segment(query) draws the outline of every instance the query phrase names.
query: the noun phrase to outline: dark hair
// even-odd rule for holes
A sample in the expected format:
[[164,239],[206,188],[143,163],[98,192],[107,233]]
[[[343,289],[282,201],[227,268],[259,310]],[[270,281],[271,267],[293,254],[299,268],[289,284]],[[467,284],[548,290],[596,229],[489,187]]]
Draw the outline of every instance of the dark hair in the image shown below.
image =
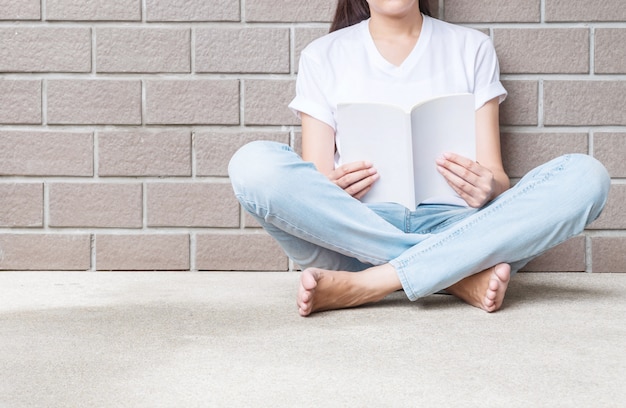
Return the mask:
[[[329,31],[332,32],[358,23],[369,18],[370,14],[369,6],[366,0],[338,0],[338,2],[334,18]],[[428,0],[419,0],[419,7],[421,12],[426,15],[431,16],[431,14]]]

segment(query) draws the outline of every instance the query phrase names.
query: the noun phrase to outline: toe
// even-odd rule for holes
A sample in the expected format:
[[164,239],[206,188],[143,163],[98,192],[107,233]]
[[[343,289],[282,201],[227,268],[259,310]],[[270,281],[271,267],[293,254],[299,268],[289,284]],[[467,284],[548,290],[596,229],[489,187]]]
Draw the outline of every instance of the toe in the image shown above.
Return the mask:
[[488,290],[490,291],[497,292],[497,291],[499,288],[499,281],[496,279],[490,279],[488,286]]
[[495,301],[497,297],[498,286],[497,282],[493,281],[490,281],[489,286],[485,293],[485,298],[491,300],[489,301],[495,302]]
[[314,269],[307,269],[302,272],[301,277],[301,286],[306,290],[310,290],[314,289],[317,285],[317,281],[319,280],[319,272]]
[[503,283],[508,283],[508,282],[510,278],[510,265],[506,264],[498,264],[494,270],[494,272],[495,276]]

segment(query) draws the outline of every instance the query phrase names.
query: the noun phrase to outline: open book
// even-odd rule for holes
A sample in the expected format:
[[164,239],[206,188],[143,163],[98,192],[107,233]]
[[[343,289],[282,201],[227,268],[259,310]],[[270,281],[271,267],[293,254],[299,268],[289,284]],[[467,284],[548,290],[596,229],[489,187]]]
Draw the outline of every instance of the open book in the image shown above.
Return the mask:
[[412,210],[420,203],[425,201],[438,203],[463,204],[464,202],[448,184],[441,174],[437,171],[435,160],[445,152],[453,152],[474,160],[476,153],[474,96],[470,94],[453,94],[439,97],[425,101],[415,106],[408,112],[397,106],[371,103],[343,103],[338,105],[337,121],[338,149],[342,163],[365,160],[372,162],[380,177],[374,184],[371,190],[362,198],[362,202],[396,202]]

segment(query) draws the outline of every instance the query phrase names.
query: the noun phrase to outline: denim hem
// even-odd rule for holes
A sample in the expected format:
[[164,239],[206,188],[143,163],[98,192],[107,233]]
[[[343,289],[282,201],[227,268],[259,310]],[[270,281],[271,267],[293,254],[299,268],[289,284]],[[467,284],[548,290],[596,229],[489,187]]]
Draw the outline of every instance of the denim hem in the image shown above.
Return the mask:
[[391,260],[389,263],[396,271],[398,277],[400,281],[406,296],[411,301],[415,301],[420,298],[415,293],[415,292],[411,286],[409,280],[406,275],[404,268],[400,264],[400,263],[395,260]]

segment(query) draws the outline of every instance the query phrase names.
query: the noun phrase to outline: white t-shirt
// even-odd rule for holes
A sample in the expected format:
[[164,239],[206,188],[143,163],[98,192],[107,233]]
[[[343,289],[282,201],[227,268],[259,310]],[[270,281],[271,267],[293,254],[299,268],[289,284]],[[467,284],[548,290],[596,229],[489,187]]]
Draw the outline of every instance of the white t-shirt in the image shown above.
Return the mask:
[[[476,30],[447,23],[424,15],[421,33],[415,47],[399,67],[387,61],[378,51],[369,31],[369,19],[326,35],[310,43],[301,53],[296,88],[296,96],[288,106],[297,114],[303,112],[329,125],[336,130],[336,113],[338,103],[371,102],[386,103],[400,106],[407,110],[421,101],[443,95],[461,93],[471,93],[475,95],[476,110],[496,96],[503,102],[506,92],[499,79],[499,66],[493,45],[489,37]],[[341,134],[335,134],[338,145]]]

